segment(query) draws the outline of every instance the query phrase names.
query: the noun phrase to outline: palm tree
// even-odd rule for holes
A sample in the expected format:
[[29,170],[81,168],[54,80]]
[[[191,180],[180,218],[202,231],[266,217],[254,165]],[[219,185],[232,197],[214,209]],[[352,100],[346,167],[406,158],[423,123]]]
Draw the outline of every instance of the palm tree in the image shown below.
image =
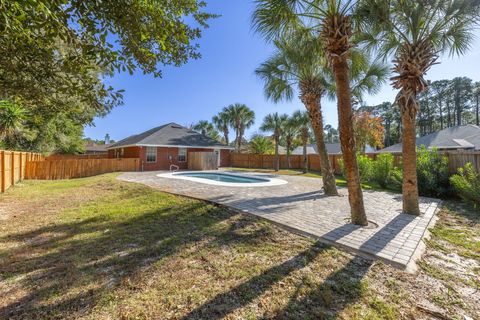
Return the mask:
[[303,111],[303,112],[299,110],[294,112],[292,116],[297,127],[299,132],[299,137],[301,141],[303,149],[303,172],[306,173],[308,172],[308,164],[307,145],[309,140],[310,134],[310,119],[308,113]]
[[288,101],[292,100],[295,88],[297,87],[300,93],[300,99],[308,112],[314,133],[320,160],[320,167],[325,195],[338,195],[336,187],[335,176],[330,164],[324,140],[323,121],[323,117],[321,107],[321,99],[325,92],[327,84],[325,78],[325,61],[317,44],[318,42],[311,38],[308,33],[302,34],[299,33],[294,35],[275,40],[276,52],[256,70],[256,74],[264,81],[264,91],[267,97],[275,102],[284,100]]
[[416,165],[416,115],[419,110],[418,95],[427,89],[427,82],[424,77],[428,71],[437,61],[439,54],[445,53],[461,55],[465,53],[472,41],[474,34],[474,29],[480,20],[480,3],[476,1],[453,0],[449,1],[436,0],[430,1],[405,0],[401,1],[385,0],[363,0],[357,14],[362,18],[361,29],[365,32],[364,39],[370,48],[374,48],[385,57],[393,56],[393,71],[396,75],[391,78],[393,87],[399,90],[395,102],[400,106],[402,118],[403,183],[402,187],[403,197],[403,212],[416,215],[420,214],[419,205]]
[[240,152],[242,144],[243,137],[246,129],[250,128],[254,122],[255,116],[254,112],[244,104],[236,103],[229,106],[224,110],[228,113],[230,121],[230,125],[234,128],[236,135],[235,141],[237,152]]
[[279,159],[279,142],[284,128],[288,118],[288,115],[284,114],[280,115],[277,113],[272,113],[274,114],[269,114],[265,117],[261,126],[260,130],[267,132],[272,132],[274,140],[275,146],[275,171],[279,171],[280,164]]
[[223,137],[225,142],[225,144],[229,145],[229,127],[231,122],[230,115],[226,108],[224,108],[219,114],[214,116],[212,119],[212,121],[215,127],[218,131],[223,133]]
[[12,143],[16,136],[21,132],[23,124],[26,118],[26,113],[25,109],[18,104],[7,100],[0,100],[0,139],[4,141],[7,146]]
[[199,122],[193,125],[193,130],[194,130],[201,133],[201,134],[209,137],[216,140],[219,140],[219,134],[211,123],[205,120],[200,120]]
[[286,154],[287,166],[289,170],[291,167],[291,161],[290,155],[294,148],[294,139],[298,136],[299,130],[299,128],[295,118],[291,117],[288,117],[285,123],[283,130],[283,138],[285,142]]
[[262,135],[256,134],[251,139],[249,145],[250,151],[254,154],[271,154],[274,148],[274,146],[272,140]]
[[342,153],[347,181],[348,195],[351,211],[351,222],[358,225],[367,225],[368,221],[365,213],[362,190],[360,183],[353,126],[351,120],[353,116],[352,101],[352,92],[349,74],[349,60],[352,46],[353,22],[352,16],[356,2],[352,0],[330,0],[320,1],[298,0],[258,0],[256,9],[253,16],[254,27],[269,39],[277,38],[293,30],[297,30],[307,23],[309,28],[315,31],[319,31],[320,39],[324,52],[334,76],[336,87],[337,108],[339,120],[340,138]]

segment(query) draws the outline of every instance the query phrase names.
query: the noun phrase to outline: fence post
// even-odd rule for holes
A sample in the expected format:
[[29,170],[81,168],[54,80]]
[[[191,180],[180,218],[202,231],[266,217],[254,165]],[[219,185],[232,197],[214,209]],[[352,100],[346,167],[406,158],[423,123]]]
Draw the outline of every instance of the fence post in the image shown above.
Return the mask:
[[12,151],[11,154],[11,185],[14,186],[15,184],[15,152]]
[[23,152],[20,152],[19,157],[19,181],[23,180],[22,179],[22,164],[23,166],[22,158]]
[[1,163],[0,168],[1,180],[1,184],[0,189],[2,193],[5,192],[6,187],[5,174],[5,151],[1,151]]

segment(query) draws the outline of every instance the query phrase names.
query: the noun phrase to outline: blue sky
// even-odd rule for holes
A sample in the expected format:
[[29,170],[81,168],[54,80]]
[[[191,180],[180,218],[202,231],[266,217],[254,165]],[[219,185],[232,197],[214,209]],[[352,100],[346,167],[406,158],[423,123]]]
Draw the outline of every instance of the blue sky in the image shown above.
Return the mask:
[[[272,112],[288,113],[304,108],[297,98],[288,103],[275,104],[266,100],[264,96],[262,83],[254,74],[254,69],[273,52],[272,46],[265,43],[263,39],[252,31],[250,21],[253,5],[252,0],[207,0],[208,4],[207,10],[222,16],[210,22],[210,28],[204,31],[202,38],[198,41],[202,58],[198,60],[193,60],[179,68],[169,67],[164,70],[163,78],[156,78],[138,72],[131,76],[127,73],[118,74],[107,81],[117,89],[125,89],[123,105],[114,109],[108,116],[95,120],[95,126],[85,127],[85,136],[102,140],[107,132],[113,139],[118,140],[168,122],[176,122],[183,125],[188,125],[199,120],[209,120],[224,107],[232,103],[244,103],[256,112],[256,123],[247,133],[247,137],[257,131],[264,116]],[[460,58],[441,58],[441,64],[433,66],[426,79],[435,80],[452,78],[456,76],[465,76],[480,81],[480,42],[478,37],[468,54]],[[386,83],[379,94],[365,99],[367,104],[376,104],[394,99],[395,93]],[[336,106],[334,102],[323,100],[323,107],[325,122],[337,126]]]

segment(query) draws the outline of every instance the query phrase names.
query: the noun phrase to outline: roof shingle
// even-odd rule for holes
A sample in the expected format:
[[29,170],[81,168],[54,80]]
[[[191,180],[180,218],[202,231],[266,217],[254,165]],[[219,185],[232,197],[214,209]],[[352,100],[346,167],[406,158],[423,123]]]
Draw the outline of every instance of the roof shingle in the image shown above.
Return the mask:
[[192,147],[204,147],[227,148],[233,148],[219,142],[209,137],[175,123],[170,123],[151,129],[139,134],[128,137],[110,146],[109,149],[135,145],[142,146],[169,146]]

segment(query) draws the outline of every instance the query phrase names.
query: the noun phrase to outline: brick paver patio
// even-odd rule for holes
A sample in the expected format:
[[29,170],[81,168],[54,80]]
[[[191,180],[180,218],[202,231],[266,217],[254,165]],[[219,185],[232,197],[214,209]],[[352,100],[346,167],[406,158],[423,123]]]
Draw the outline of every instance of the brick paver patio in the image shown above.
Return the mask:
[[[288,181],[288,184],[270,187],[235,187],[215,186],[189,181],[156,177],[159,172],[133,172],[120,175],[119,179],[127,181],[138,182],[168,192],[206,200],[224,205],[265,218],[292,231],[316,238],[320,241],[337,246],[367,257],[380,259],[399,268],[407,268],[418,254],[421,249],[421,241],[433,219],[440,200],[429,198],[421,198],[420,208],[423,215],[417,217],[401,213],[402,203],[401,194],[376,191],[364,191],[364,198],[368,219],[379,227],[370,226],[362,228],[349,223],[349,206],[345,188],[339,188],[342,197],[325,197],[320,190],[322,180],[295,176],[274,176]],[[255,175],[268,176],[268,175],[255,173]]]

